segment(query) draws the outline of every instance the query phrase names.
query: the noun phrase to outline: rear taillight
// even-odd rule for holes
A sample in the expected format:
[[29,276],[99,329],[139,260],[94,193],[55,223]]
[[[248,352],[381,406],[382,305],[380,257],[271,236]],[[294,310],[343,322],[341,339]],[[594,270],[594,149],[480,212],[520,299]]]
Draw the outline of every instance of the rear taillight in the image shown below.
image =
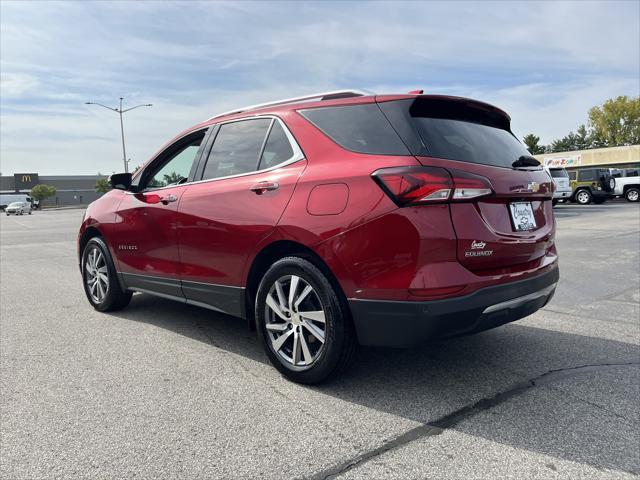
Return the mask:
[[396,167],[394,168],[386,168],[378,170],[372,174],[373,178],[398,206],[404,206],[429,203],[436,203],[448,201],[451,195],[453,184],[451,177],[445,169],[436,167]]
[[493,193],[492,186],[488,179],[482,176],[459,170],[451,170],[455,189],[452,199],[455,200],[464,200],[487,196]]
[[481,176],[458,170],[447,171],[443,167],[402,167],[386,168],[378,170],[372,174],[373,178],[398,206],[440,203],[452,201],[463,201],[489,195],[493,193],[489,180]]

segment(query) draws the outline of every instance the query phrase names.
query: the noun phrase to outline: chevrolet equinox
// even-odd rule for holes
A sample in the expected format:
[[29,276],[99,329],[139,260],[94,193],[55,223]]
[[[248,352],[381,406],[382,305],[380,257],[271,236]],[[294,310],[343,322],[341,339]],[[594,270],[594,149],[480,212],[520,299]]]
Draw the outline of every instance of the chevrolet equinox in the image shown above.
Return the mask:
[[357,345],[405,347],[434,339],[478,332],[520,319],[543,307],[552,298],[559,277],[552,206],[553,188],[550,177],[511,132],[509,115],[496,107],[472,99],[424,94],[374,95],[357,91],[337,91],[244,108],[216,116],[177,135],[137,172],[112,175],[112,190],[88,207],[78,235],[79,263],[87,299],[97,311],[112,311],[125,307],[136,290],[242,318],[257,331],[269,359],[282,374],[299,383],[318,383],[347,366]]

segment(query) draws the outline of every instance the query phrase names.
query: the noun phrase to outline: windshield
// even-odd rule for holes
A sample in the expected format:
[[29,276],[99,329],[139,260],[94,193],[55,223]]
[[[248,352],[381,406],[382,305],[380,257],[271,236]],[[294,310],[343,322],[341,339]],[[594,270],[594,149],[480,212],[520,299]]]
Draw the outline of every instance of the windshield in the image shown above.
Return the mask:
[[557,178],[566,178],[569,176],[565,169],[549,169],[550,173],[552,177]]

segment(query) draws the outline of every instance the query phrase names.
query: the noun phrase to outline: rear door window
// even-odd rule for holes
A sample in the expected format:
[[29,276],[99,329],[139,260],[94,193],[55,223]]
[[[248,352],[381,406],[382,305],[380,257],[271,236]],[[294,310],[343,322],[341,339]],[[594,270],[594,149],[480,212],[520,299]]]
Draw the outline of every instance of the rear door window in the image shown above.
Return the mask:
[[216,137],[204,169],[202,179],[213,179],[251,172],[257,169],[259,158],[267,132],[272,120],[268,118],[261,118],[232,122],[221,125]]
[[339,145],[348,150],[359,153],[389,155],[409,155],[409,151],[382,112],[376,103],[368,104],[317,108],[298,111],[304,117]]
[[592,169],[586,169],[581,171],[580,171],[579,175],[580,181],[593,181],[597,179],[597,174],[596,170]]
[[261,156],[260,162],[258,168],[260,170],[270,168],[278,165],[292,158],[294,154],[293,149],[283,128],[277,120],[275,120],[269,134],[268,138]]

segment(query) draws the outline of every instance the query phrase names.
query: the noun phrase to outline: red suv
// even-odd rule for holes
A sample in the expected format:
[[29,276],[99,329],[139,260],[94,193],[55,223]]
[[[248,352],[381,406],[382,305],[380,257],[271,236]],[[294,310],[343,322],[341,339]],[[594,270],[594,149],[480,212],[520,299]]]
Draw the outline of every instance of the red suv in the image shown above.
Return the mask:
[[293,381],[316,384],[347,365],[357,344],[381,346],[409,346],[431,339],[482,331],[528,316],[550,301],[559,278],[552,207],[552,184],[549,176],[510,131],[510,117],[500,109],[475,100],[418,93],[376,96],[356,91],[338,91],[250,107],[219,115],[178,135],[136,173],[111,176],[112,190],[88,207],[79,232],[78,245],[83,284],[90,303],[101,312],[125,307],[136,290],[244,318],[257,331],[274,366]]

